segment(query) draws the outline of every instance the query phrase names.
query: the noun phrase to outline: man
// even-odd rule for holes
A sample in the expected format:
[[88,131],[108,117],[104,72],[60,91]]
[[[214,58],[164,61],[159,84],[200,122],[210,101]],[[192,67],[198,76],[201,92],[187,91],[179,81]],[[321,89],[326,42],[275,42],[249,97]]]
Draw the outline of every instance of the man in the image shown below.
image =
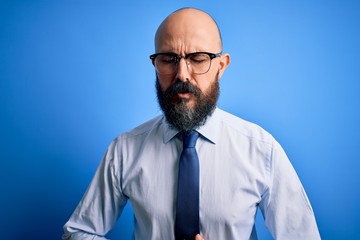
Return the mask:
[[[275,239],[320,239],[313,211],[301,184],[285,153],[273,137],[261,128],[223,111],[216,107],[219,94],[219,80],[230,62],[230,55],[222,52],[222,42],[220,32],[214,20],[206,13],[197,9],[185,8],[172,13],[160,24],[155,37],[155,53],[150,57],[156,70],[156,85],[158,100],[164,115],[155,118],[132,130],[118,136],[109,147],[87,191],[71,217],[64,227],[63,239],[105,239],[104,235],[111,229],[128,200],[132,203],[135,220],[134,239],[193,239],[220,240],[257,239],[254,223],[257,210],[259,206],[265,218],[265,224]],[[192,142],[192,146],[187,146],[188,142]]]

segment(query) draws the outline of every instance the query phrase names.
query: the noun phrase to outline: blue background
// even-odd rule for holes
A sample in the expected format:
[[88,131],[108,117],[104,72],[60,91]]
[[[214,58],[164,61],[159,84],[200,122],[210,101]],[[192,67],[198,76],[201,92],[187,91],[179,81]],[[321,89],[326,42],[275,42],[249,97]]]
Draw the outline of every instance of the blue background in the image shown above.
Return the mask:
[[[85,191],[107,147],[116,135],[137,125],[160,113],[154,89],[154,70],[147,56],[153,53],[153,37],[158,25],[170,12],[185,6],[197,7],[209,12],[217,21],[222,31],[225,51],[231,54],[233,61],[221,80],[220,107],[245,119],[259,124],[275,136],[285,149],[303,183],[312,204],[323,239],[360,239],[360,223],[357,219],[360,212],[359,168],[360,164],[360,62],[360,4],[356,1],[271,1],[158,0],[148,1],[0,1],[0,191],[0,227],[1,239],[60,239],[63,225],[67,220]],[[107,236],[113,239],[130,239],[133,228],[132,212],[129,204],[112,232]],[[257,220],[260,239],[271,239],[258,215]]]

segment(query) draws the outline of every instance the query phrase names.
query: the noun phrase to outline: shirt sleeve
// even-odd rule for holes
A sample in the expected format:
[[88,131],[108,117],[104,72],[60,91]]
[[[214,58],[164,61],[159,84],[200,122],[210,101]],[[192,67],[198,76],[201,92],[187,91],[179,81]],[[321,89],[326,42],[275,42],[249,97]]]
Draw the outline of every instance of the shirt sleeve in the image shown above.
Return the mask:
[[67,223],[64,226],[64,234],[62,238],[68,240],[76,240],[89,239],[100,240],[107,239],[103,236],[112,228],[126,205],[127,197],[123,194],[121,186],[121,162],[116,141],[114,141],[107,150],[91,182],[82,199]]
[[301,240],[306,239],[313,240],[320,239],[320,235],[317,226],[314,214],[312,208],[301,183],[295,171],[281,146],[276,142],[274,142],[270,159],[269,172],[269,185],[267,190],[263,195],[260,207],[264,217],[266,226],[274,238],[279,240],[284,239]]

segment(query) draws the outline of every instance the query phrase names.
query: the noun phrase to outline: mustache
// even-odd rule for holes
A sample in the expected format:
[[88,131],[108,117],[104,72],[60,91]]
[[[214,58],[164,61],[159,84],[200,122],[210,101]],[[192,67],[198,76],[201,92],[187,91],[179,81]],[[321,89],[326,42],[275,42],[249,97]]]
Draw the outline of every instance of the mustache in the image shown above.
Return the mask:
[[188,82],[177,81],[167,89],[164,93],[165,97],[171,97],[179,93],[190,93],[197,97],[199,97],[201,94],[201,90],[197,87],[193,85]]

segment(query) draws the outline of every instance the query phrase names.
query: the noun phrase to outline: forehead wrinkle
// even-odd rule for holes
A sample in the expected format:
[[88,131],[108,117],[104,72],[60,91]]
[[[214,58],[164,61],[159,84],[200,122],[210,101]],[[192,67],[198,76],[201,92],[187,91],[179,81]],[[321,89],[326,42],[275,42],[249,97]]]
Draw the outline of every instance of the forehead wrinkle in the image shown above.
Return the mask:
[[191,53],[198,52],[202,52],[206,51],[205,49],[193,47],[186,47],[184,43],[172,44],[175,42],[169,41],[171,42],[162,44],[160,48],[158,48],[156,52],[164,52],[173,53],[181,55],[185,55]]

